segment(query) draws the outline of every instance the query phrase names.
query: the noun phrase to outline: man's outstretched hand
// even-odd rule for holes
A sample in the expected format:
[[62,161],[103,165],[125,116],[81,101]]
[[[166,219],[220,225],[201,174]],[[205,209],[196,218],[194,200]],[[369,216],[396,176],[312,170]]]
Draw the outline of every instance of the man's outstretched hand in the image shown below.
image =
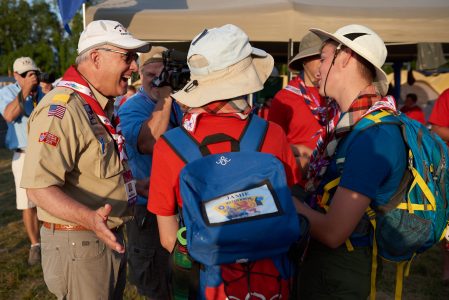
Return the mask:
[[117,239],[113,232],[108,228],[107,223],[108,217],[112,209],[111,204],[105,204],[104,206],[97,209],[94,213],[90,229],[104,242],[105,242],[107,246],[119,253],[125,253],[125,246],[117,242]]

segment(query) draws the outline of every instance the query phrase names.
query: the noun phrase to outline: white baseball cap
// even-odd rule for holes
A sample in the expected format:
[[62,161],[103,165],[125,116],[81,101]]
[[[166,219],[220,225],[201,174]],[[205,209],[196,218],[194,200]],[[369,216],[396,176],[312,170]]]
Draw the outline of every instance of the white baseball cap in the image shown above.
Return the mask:
[[265,82],[273,70],[274,62],[273,57],[261,49],[253,48],[246,33],[231,23],[218,28],[206,29],[195,37],[191,42],[187,57],[187,61],[191,74],[189,83],[172,96],[181,103],[190,107],[200,107],[214,101],[229,99],[253,93],[263,89]]
[[40,70],[36,65],[34,61],[29,57],[20,57],[15,60],[13,66],[13,71],[19,74],[22,74],[28,71],[36,71],[40,72]]
[[148,52],[152,46],[149,43],[135,38],[129,33],[125,27],[118,22],[110,20],[96,20],[89,23],[80,36],[78,46],[78,54],[80,54],[95,47],[103,45],[109,45],[128,50],[132,50],[138,52]]
[[382,69],[382,67],[385,62],[387,55],[387,49],[383,40],[372,30],[362,25],[352,24],[340,28],[333,34],[320,29],[312,28],[311,31],[324,39],[331,39],[346,46],[365,59],[375,67],[376,75],[374,79],[374,83],[377,87],[382,96],[386,95],[388,90],[388,82],[386,73]]

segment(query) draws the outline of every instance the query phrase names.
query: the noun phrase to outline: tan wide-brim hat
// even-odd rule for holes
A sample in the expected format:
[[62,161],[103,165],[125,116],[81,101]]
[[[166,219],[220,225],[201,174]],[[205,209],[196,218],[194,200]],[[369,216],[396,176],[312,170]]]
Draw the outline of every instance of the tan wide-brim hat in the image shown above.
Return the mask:
[[376,71],[376,75],[374,79],[374,83],[382,96],[386,95],[388,91],[388,81],[386,73],[382,69],[382,67],[385,62],[387,55],[387,49],[383,40],[372,30],[364,26],[356,24],[352,24],[343,27],[339,29],[333,34],[320,29],[313,28],[309,30],[320,36],[323,40],[328,39],[333,40],[346,46],[373,65]]
[[200,107],[214,101],[225,100],[253,93],[262,90],[273,69],[274,61],[271,55],[260,49],[254,48],[250,45],[248,37],[241,29],[234,25],[229,24],[218,28],[207,29],[194,38],[188,52],[188,63],[191,74],[190,81],[180,90],[172,95],[177,101],[189,107]]
[[298,71],[303,69],[303,63],[305,59],[315,56],[319,56],[321,52],[322,41],[320,37],[313,32],[309,32],[302,38],[300,43],[299,50],[298,54],[291,59],[288,65],[291,71]]
[[160,46],[152,46],[150,51],[146,53],[142,53],[139,57],[139,67],[142,67],[149,63],[159,62],[163,62],[163,52],[167,51],[168,49],[164,47]]

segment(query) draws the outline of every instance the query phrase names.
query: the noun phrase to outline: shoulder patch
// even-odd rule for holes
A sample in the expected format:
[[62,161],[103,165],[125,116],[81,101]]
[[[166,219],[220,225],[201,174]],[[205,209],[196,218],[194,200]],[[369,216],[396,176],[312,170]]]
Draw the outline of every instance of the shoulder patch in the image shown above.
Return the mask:
[[56,94],[53,98],[53,99],[51,100],[60,102],[64,103],[67,103],[70,98],[70,94]]
[[39,143],[45,143],[55,147],[57,146],[60,140],[61,139],[57,136],[49,132],[42,132],[39,137]]

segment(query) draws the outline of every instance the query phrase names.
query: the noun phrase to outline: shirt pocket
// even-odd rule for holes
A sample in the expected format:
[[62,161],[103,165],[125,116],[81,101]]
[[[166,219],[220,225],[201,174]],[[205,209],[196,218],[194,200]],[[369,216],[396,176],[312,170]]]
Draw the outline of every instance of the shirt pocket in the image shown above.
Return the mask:
[[116,148],[115,143],[112,139],[108,139],[101,137],[97,138],[98,150],[97,149],[98,155],[98,159],[96,169],[96,176],[100,178],[105,179],[113,177],[119,174],[124,170],[119,157],[118,151]]

